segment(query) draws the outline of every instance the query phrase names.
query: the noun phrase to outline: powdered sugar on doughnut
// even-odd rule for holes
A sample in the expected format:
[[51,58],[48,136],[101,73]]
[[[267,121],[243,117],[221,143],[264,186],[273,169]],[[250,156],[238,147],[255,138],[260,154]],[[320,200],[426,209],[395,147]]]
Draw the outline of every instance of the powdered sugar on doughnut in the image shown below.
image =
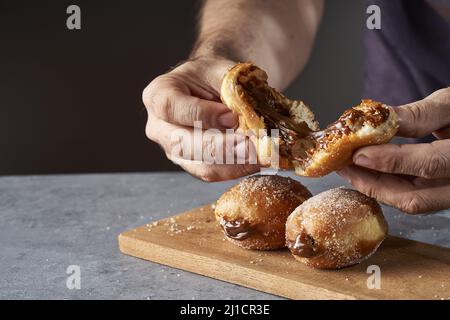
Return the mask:
[[310,238],[319,254],[309,258],[295,256],[299,260],[311,266],[322,268],[339,268],[360,262],[375,252],[387,233],[387,225],[379,205],[375,200],[356,191],[341,187],[323,192],[307,200],[295,210],[288,219],[286,232],[287,241],[295,241],[299,235]]
[[275,175],[259,175],[249,177],[243,180],[239,184],[239,191],[243,197],[253,197],[254,193],[258,192],[259,194],[264,196],[264,200],[269,206],[275,201],[297,198],[305,199],[310,197],[312,195],[304,188],[299,188],[299,183],[296,181],[288,177],[283,177]]

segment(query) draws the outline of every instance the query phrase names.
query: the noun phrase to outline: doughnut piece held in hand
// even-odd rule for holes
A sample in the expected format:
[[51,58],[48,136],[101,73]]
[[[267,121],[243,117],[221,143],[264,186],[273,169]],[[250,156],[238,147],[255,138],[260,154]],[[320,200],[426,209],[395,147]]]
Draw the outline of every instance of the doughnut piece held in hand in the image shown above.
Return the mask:
[[246,178],[223,194],[216,203],[215,212],[216,219],[218,220],[227,239],[238,246],[248,249],[268,250],[281,248],[285,246],[285,228],[287,218],[292,211],[312,195],[301,183],[290,178],[274,175],[258,175]]
[[375,252],[386,236],[388,227],[379,204],[373,199],[368,197],[357,191],[343,188],[336,188],[319,194],[307,200],[297,208],[289,217],[286,224],[286,244],[295,258],[301,262],[309,266],[322,269],[337,269],[356,264],[369,257]]
[[352,163],[352,156],[355,150],[364,146],[388,143],[397,131],[397,115],[392,109],[382,103],[370,100],[362,100],[360,104],[345,111],[338,120],[321,130],[312,110],[300,100],[291,100],[268,85],[266,72],[250,62],[238,63],[226,73],[223,79],[220,92],[222,101],[239,117],[239,123],[238,130],[248,135],[255,146],[258,163],[263,166],[285,169],[295,169],[296,175],[312,177],[320,177],[342,168]]

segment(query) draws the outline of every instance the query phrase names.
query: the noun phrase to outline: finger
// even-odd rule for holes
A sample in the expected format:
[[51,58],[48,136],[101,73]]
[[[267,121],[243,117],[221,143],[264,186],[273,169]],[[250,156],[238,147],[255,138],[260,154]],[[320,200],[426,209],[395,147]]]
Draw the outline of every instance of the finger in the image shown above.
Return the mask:
[[154,80],[143,92],[143,101],[147,108],[150,108],[155,116],[167,122],[179,125],[193,127],[198,121],[204,129],[212,128],[217,128],[222,129],[235,127],[237,123],[237,118],[228,107],[221,103],[216,101],[202,99],[191,95],[191,90],[176,77],[165,75]]
[[[197,128],[182,127],[171,124],[157,118],[150,111],[146,132],[147,136],[152,140],[160,144],[170,159],[178,164],[186,166],[187,161],[191,162],[190,168],[193,168],[192,164],[203,165],[214,165],[231,164],[231,166],[223,167],[225,171],[230,171],[234,165],[250,165],[248,170],[252,171],[259,167],[257,163],[256,149],[248,137],[228,131],[226,134],[218,130],[211,130],[203,131]],[[245,168],[237,169],[236,174],[239,175],[243,172],[247,172]]]
[[[412,185],[409,181],[401,179],[395,176],[365,169],[357,166],[351,165],[341,170],[337,171],[339,175],[361,192],[386,204],[397,207],[398,203],[402,203],[404,199],[399,195],[404,195],[413,190]],[[396,190],[395,194],[392,190]]]
[[185,171],[189,173],[193,176],[207,182],[214,182],[223,181],[227,180],[234,179],[256,173],[262,168],[258,165],[252,165],[248,164],[244,165],[230,165],[224,164],[210,165],[198,163],[194,161],[186,160],[178,158],[172,158],[168,154],[168,158],[176,164],[182,167]]
[[338,174],[346,180],[362,193],[374,198],[383,203],[394,207],[404,212],[412,214],[423,213],[441,210],[450,207],[450,199],[448,195],[450,191],[450,179],[446,179],[445,184],[441,181],[429,180],[426,183],[422,178],[420,186],[409,180],[395,175],[381,173],[358,167],[353,165],[338,171]]
[[[166,152],[167,157],[176,164],[181,166],[185,170],[194,176],[202,180],[210,182],[216,181],[220,181],[237,178],[243,176],[254,173],[260,170],[260,166],[256,164],[236,164],[232,165],[222,164],[208,164],[202,161],[193,161],[189,159],[183,159],[183,152],[180,154],[174,151],[174,145],[171,141],[173,132],[177,130],[185,130],[189,132],[189,136],[193,137],[193,129],[181,127],[167,123],[157,118],[149,111],[149,119],[146,131],[147,136],[152,140],[158,143]],[[233,153],[233,159],[239,160]]]
[[399,129],[397,135],[407,137],[423,137],[433,132],[450,124],[450,88],[446,88],[437,91],[422,100],[418,101],[395,108],[398,118]]
[[386,173],[410,175],[427,178],[443,178],[450,177],[450,140],[441,140],[426,144],[408,144],[400,145],[390,144],[374,146],[370,146],[359,149],[353,156],[353,162],[357,165],[367,168]]
[[433,135],[437,138],[442,140],[443,139],[450,139],[450,127],[446,127],[448,128],[443,128],[438,130],[434,132],[433,131]]

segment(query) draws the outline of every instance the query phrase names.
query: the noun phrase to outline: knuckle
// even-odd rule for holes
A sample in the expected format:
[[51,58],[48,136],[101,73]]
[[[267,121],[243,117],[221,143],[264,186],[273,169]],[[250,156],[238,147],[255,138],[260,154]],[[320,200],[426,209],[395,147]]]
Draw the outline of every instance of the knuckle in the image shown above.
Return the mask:
[[426,178],[433,178],[438,177],[444,174],[445,170],[448,165],[449,159],[445,155],[440,152],[433,152],[426,160],[419,170],[419,176]]
[[202,181],[207,182],[216,182],[220,180],[221,179],[219,179],[214,175],[203,175],[199,177]]
[[401,145],[391,145],[392,150],[388,150],[390,151],[382,154],[379,154],[376,159],[377,166],[384,172],[393,172],[391,173],[401,172],[403,168],[403,165],[402,160],[400,156],[401,155],[400,151]]
[[151,95],[152,93],[150,87],[150,85],[147,85],[147,87],[145,87],[142,93],[142,100],[143,104],[147,107],[149,107],[149,100],[151,99]]
[[152,91],[150,85],[149,85],[143,90],[142,95],[142,101],[146,107],[150,107],[153,92]]
[[[406,109],[409,114],[409,119],[410,117],[412,124],[417,124],[421,122],[419,121],[423,121],[423,116],[424,116],[422,104],[423,105],[424,104],[420,101],[417,102],[411,105]],[[413,125],[409,127],[409,131],[410,129],[409,136],[414,137],[418,137],[419,135],[418,125]]]
[[145,133],[148,139],[153,140],[151,141],[156,141],[156,137],[154,127],[154,123],[153,121],[149,119],[147,122],[145,129]]
[[362,192],[368,196],[374,198],[378,200],[383,200],[381,199],[382,194],[380,191],[380,187],[378,186],[382,185],[380,181],[381,177],[381,175],[377,175],[374,182],[369,184],[362,181],[361,180],[360,186],[362,190],[360,191]]
[[420,168],[419,173],[420,176],[426,178],[432,178],[436,176],[440,170],[440,163],[437,157],[433,156]]
[[151,126],[148,122],[145,129],[145,133],[148,139],[153,140],[154,137],[153,134]]
[[189,103],[186,109],[188,110],[187,112],[187,116],[194,121],[203,121],[202,116],[201,108],[198,107],[200,103],[200,99],[195,97],[194,97],[191,103]]
[[171,106],[171,99],[169,95],[161,93],[161,94],[156,95],[155,103],[153,107],[153,109],[156,115],[161,119],[170,123],[173,118],[173,110]]
[[153,104],[153,100],[156,92],[158,92],[158,91],[162,77],[163,76],[159,76],[151,81],[144,89],[142,93],[142,100],[145,106],[149,107]]
[[171,96],[169,91],[170,85],[170,80],[164,75],[156,78],[145,88],[142,95],[142,99],[144,104],[147,108],[150,108],[157,117],[163,120],[169,121],[171,118],[172,109],[171,106]]
[[444,105],[448,106],[450,102],[450,87],[446,87],[448,88],[443,88],[436,91],[427,97],[429,99],[435,99],[439,102],[443,103]]
[[411,194],[407,199],[400,204],[399,209],[404,212],[410,214],[416,214],[420,213],[424,211],[426,207],[426,201],[420,196],[416,194]]

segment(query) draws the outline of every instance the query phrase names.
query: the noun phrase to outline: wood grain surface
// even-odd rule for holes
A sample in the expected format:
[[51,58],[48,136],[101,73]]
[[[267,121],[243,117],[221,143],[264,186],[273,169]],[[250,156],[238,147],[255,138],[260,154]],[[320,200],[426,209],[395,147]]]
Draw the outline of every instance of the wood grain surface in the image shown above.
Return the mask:
[[[359,265],[334,271],[314,270],[293,259],[288,250],[268,251],[254,251],[242,249],[226,241],[218,224],[214,218],[212,204],[185,212],[179,215],[127,231],[119,235],[119,249],[125,254],[221,280],[292,299],[450,299],[450,249],[391,236],[386,239],[376,254]],[[381,289],[369,289],[367,285],[368,278],[373,274],[366,272],[369,265],[378,265],[381,271]]]

